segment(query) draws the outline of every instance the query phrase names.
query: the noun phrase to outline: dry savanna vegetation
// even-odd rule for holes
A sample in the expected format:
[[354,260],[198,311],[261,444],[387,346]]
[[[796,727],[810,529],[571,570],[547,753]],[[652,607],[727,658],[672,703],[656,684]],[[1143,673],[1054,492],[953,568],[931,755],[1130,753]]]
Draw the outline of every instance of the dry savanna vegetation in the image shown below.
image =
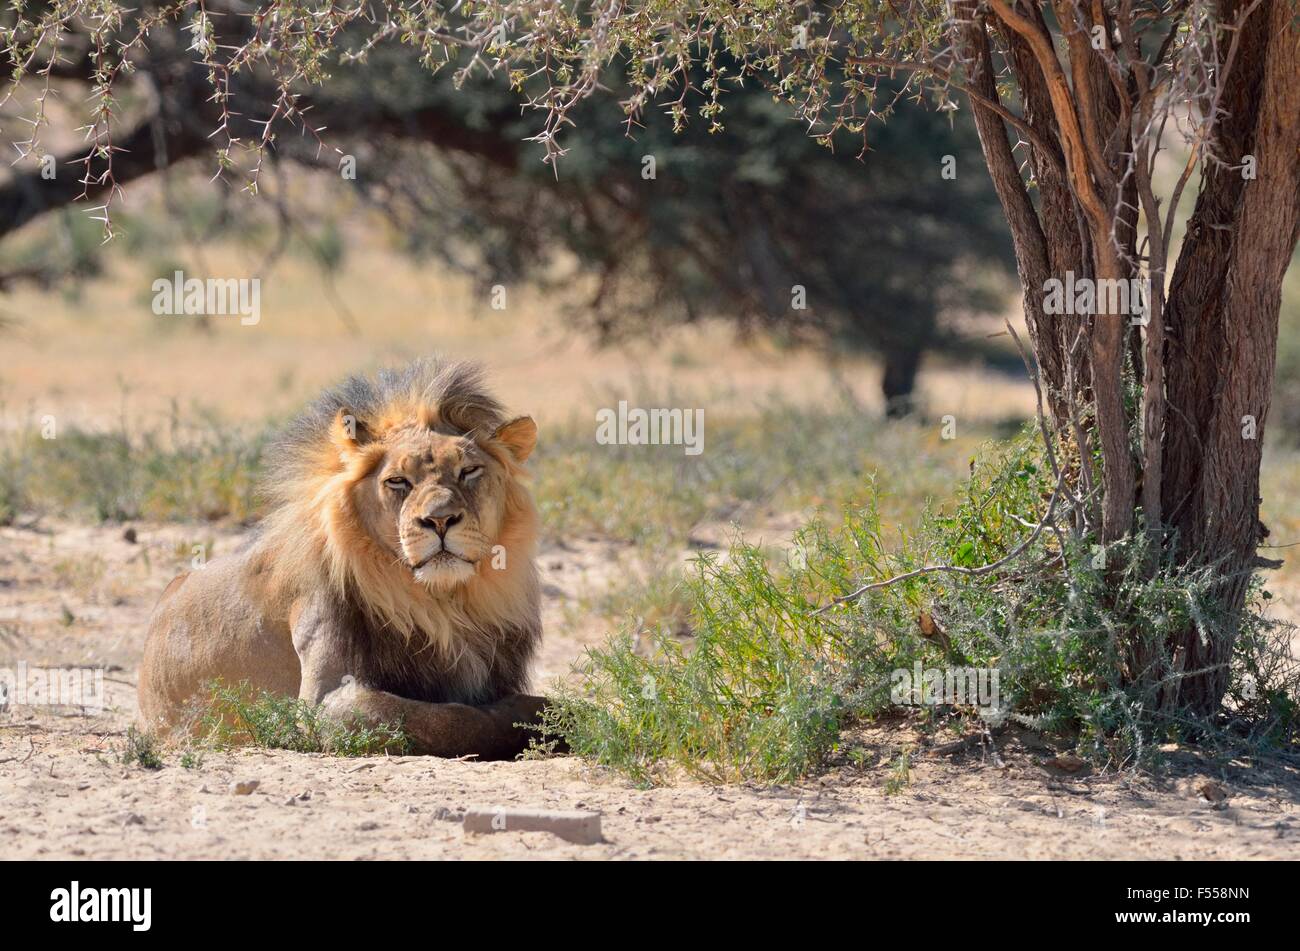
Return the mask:
[[[842,641],[810,616],[836,578],[890,571],[946,535],[976,541],[972,564],[1026,533],[1005,519],[956,536],[942,526],[968,517],[999,479],[1022,495],[1044,494],[1032,444],[1023,435],[1033,389],[1013,376],[936,363],[919,380],[929,414],[885,423],[868,359],[830,369],[766,343],[739,352],[722,326],[681,332],[649,350],[599,350],[555,330],[564,321],[527,293],[504,313],[480,306],[465,282],[391,259],[380,243],[365,242],[334,288],[358,316],[359,335],[334,320],[309,255],[289,255],[271,273],[261,326],[167,327],[123,292],[141,265],[126,259],[67,299],[16,295],[12,312],[47,315],[21,324],[5,374],[4,658],[14,664],[103,667],[109,707],[96,717],[9,712],[0,735],[12,854],[39,856],[479,856],[525,854],[640,856],[907,856],[960,845],[968,856],[1130,855],[1133,842],[1165,856],[1264,855],[1285,848],[1292,823],[1283,764],[1259,765],[1225,736],[1221,751],[1190,751],[1173,731],[1144,749],[1080,741],[1068,723],[1001,726],[986,746],[978,724],[959,712],[889,710],[888,697],[865,689],[873,671],[944,659],[916,621],[929,600],[882,602],[868,642]],[[223,694],[225,732],[181,748],[133,733],[135,681],[146,618],[164,584],[199,551],[220,557],[254,529],[261,509],[255,482],[266,432],[334,375],[436,350],[485,359],[510,406],[533,412],[542,430],[531,481],[543,517],[544,643],[534,685],[575,702],[561,711],[582,755],[504,764],[443,763],[402,756],[384,737],[349,736],[328,749],[297,710]],[[697,460],[675,447],[598,446],[592,409],[629,396],[636,405],[704,406],[706,451]],[[465,809],[495,805],[597,809],[608,844],[580,847],[539,832],[475,840],[454,822]],[[1279,538],[1298,531],[1294,451],[1278,445],[1266,471],[1269,520]],[[757,713],[727,707],[710,688],[703,662],[766,696]],[[1275,618],[1296,617],[1296,576],[1285,568],[1271,585]],[[752,639],[779,610],[793,613],[780,654]],[[962,651],[976,650],[975,632],[944,616],[945,635]],[[601,695],[628,720],[592,720],[581,700]],[[1224,812],[1197,790],[1211,781],[1232,792]],[[367,297],[377,267],[387,275],[384,299]],[[40,438],[45,415],[57,419],[57,438]],[[956,417],[955,439],[944,439],[943,415]],[[666,693],[657,704],[643,698],[648,682]],[[257,781],[247,800],[229,790]]]
[[[1300,577],[1291,554],[1300,541],[1300,315],[1294,255],[1300,227],[1300,23],[1289,0],[1025,0],[586,3],[490,0],[467,4],[147,3],[70,0],[0,13],[0,124],[19,161],[0,185],[0,670],[93,678],[95,704],[47,704],[6,689],[0,723],[0,817],[10,854],[25,857],[782,857],[1270,858],[1294,853],[1300,785]],[[213,681],[185,741],[139,726],[136,690],[147,617],[171,577],[248,544],[265,518],[271,437],[323,385],[432,354],[481,361],[502,400],[541,426],[528,469],[540,517],[543,643],[532,682],[549,700],[526,757],[506,764],[416,757],[402,722],[334,718],[312,703]],[[599,812],[602,835],[474,834],[475,815],[507,808]],[[628,409],[680,411],[695,437],[653,445],[601,427]],[[186,301],[187,274],[237,290],[221,307]]]

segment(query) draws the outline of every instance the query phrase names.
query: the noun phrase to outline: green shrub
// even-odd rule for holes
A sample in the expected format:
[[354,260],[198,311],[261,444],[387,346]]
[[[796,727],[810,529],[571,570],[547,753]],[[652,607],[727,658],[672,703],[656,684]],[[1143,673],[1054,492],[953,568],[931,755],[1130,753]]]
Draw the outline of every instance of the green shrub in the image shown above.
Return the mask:
[[411,744],[400,724],[373,724],[358,716],[342,721],[324,714],[319,707],[297,698],[278,696],[265,691],[254,691],[246,681],[235,685],[226,685],[218,681],[208,685],[209,695],[199,720],[206,743],[218,749],[249,745],[263,748],[351,757],[377,755],[406,755]]
[[165,765],[159,753],[157,739],[153,734],[139,731],[135,726],[130,726],[127,731],[123,748],[119,752],[119,761],[125,765],[139,765],[142,769],[159,770]]
[[[1212,614],[1216,568],[1146,570],[1152,555],[1133,539],[1103,551],[1063,530],[1034,533],[1055,483],[1028,431],[1009,447],[984,453],[951,511],[929,511],[917,531],[892,548],[886,544],[877,510],[848,508],[840,525],[815,521],[798,534],[795,549],[782,564],[754,545],[738,541],[725,559],[702,555],[684,579],[693,639],[627,626],[606,645],[588,651],[573,685],[560,689],[548,714],[548,729],[565,737],[574,751],[650,784],[683,772],[711,781],[790,781],[813,771],[837,750],[845,726],[891,708],[894,677],[915,667],[997,671],[997,709],[943,703],[944,709],[1066,736],[1102,765],[1118,767],[1146,760],[1154,739],[1233,736],[1254,743],[1295,743],[1300,726],[1296,713],[1297,678],[1282,626],[1255,613],[1238,622],[1235,691],[1248,674],[1251,690],[1220,723],[1191,722],[1168,699],[1178,676],[1165,644],[1172,634],[1195,624],[1207,633],[1227,621]],[[1005,558],[1033,539],[1001,569],[981,575],[925,571],[823,610],[861,584],[935,565],[982,566]]]

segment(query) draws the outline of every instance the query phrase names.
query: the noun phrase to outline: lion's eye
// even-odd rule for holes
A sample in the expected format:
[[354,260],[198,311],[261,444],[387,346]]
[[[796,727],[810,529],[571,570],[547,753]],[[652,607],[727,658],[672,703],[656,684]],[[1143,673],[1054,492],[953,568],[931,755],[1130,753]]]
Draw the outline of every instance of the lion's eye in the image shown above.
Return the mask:
[[459,477],[461,481],[469,481],[482,473],[483,469],[481,465],[468,466],[460,472]]
[[385,480],[384,484],[389,488],[395,491],[402,492],[408,491],[411,487],[411,483],[404,477],[396,476]]

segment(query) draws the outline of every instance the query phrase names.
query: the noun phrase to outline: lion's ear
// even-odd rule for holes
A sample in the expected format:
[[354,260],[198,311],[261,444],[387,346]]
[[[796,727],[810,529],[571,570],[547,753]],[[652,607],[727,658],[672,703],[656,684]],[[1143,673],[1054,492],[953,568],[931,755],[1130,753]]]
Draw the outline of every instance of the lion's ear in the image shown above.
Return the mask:
[[537,437],[537,425],[530,416],[521,416],[503,424],[493,433],[493,437],[508,447],[517,461],[522,462],[528,458],[535,446]]
[[330,427],[330,439],[342,455],[351,453],[372,440],[373,436],[368,426],[362,421],[347,407],[340,407]]

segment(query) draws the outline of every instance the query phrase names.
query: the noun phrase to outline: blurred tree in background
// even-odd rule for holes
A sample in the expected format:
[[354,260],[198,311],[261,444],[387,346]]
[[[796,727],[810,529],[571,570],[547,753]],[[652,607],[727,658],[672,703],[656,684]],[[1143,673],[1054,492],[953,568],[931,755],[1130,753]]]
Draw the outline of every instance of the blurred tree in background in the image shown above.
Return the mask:
[[[794,131],[790,109],[755,84],[728,97],[725,129],[713,131],[700,122],[675,132],[669,119],[652,120],[622,136],[609,134],[619,118],[617,76],[609,77],[611,92],[581,104],[559,176],[526,148],[506,175],[496,164],[453,150],[405,149],[396,160],[376,146],[374,157],[358,163],[360,183],[403,225],[412,245],[471,273],[485,284],[545,278],[558,253],[570,253],[597,281],[595,292],[573,301],[579,320],[603,342],[653,332],[668,325],[710,317],[728,318],[743,331],[765,328],[788,342],[877,353],[884,361],[883,392],[892,413],[906,412],[923,352],[959,343],[941,329],[940,318],[979,314],[1003,305],[1013,259],[1006,229],[968,118],[903,106],[872,134],[873,150],[859,157],[860,142],[844,134],[834,150]],[[387,79],[412,74],[397,84],[411,112],[431,107],[466,110],[462,123],[510,109],[511,92],[482,82],[456,92],[420,80],[416,64],[399,49],[370,59],[367,71],[344,71],[323,90],[330,110],[374,106],[369,98],[395,91],[370,84],[380,64]],[[519,115],[498,131],[507,143],[528,136],[530,117]],[[917,187],[920,169],[929,169],[933,187]]]
[[[970,348],[942,326],[941,318],[983,313],[1003,304],[1013,262],[1009,238],[967,113],[938,113],[901,102],[887,124],[873,125],[871,150],[862,154],[861,139],[844,133],[829,147],[799,133],[791,109],[756,84],[728,95],[724,131],[696,122],[675,133],[671,118],[660,117],[616,135],[628,90],[611,69],[606,92],[581,104],[562,171],[542,163],[543,148],[525,141],[535,128],[506,82],[477,78],[456,90],[449,72],[431,76],[410,47],[383,43],[362,63],[338,65],[303,107],[320,134],[272,139],[263,160],[334,169],[341,153],[355,159],[355,181],[339,178],[339,188],[356,187],[400,226],[408,252],[439,258],[487,286],[528,280],[546,284],[572,307],[574,325],[606,343],[709,317],[732,321],[742,337],[764,328],[785,344],[877,353],[884,363],[883,392],[891,414],[908,411],[919,362],[926,350]],[[237,77],[231,115],[222,115],[184,28],[166,22],[155,28],[134,76],[116,93],[138,118],[131,130],[119,134],[113,181],[119,186],[186,161],[214,161],[213,129],[225,125],[247,140],[261,134],[253,118],[274,112],[278,94],[270,78],[253,73]],[[26,169],[0,187],[0,236],[89,192],[107,198],[108,183],[85,186],[74,154],[60,157],[56,182]],[[54,275],[95,274],[98,240],[71,241],[39,260],[8,257],[4,276],[51,280]],[[60,64],[52,79],[78,100],[94,82],[89,47]],[[248,20],[231,16],[217,25],[220,42],[238,41]],[[305,213],[289,204],[279,212],[287,218]],[[227,202],[225,212],[239,218],[242,205]],[[573,265],[592,281],[573,281]]]

